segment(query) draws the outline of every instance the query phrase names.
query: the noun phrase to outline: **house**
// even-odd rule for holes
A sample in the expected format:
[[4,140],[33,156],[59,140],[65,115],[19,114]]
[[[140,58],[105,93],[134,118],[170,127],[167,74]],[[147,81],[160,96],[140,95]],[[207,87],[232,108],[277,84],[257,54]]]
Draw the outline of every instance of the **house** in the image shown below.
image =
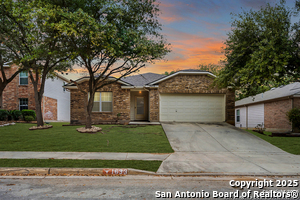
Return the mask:
[[[114,122],[118,120],[129,122],[130,121],[171,122],[221,122],[225,121],[234,125],[234,91],[225,88],[221,89],[210,87],[215,77],[211,72],[197,70],[182,70],[168,76],[152,73],[148,73],[127,77],[109,85],[104,86],[101,90],[97,91],[95,96],[92,117],[93,123]],[[86,117],[85,112],[88,96],[79,91],[75,84],[70,83],[63,87],[70,91],[71,95],[71,124],[77,124],[85,123]],[[75,81],[82,86],[82,88],[87,88],[87,82],[90,77],[83,77]]]
[[286,113],[293,108],[300,108],[300,82],[296,82],[291,84],[272,89],[266,92],[257,95],[252,97],[245,98],[235,102],[235,126],[242,128],[255,128],[258,124],[262,124],[266,131],[275,132],[287,132],[292,130],[292,126],[287,117]]
[[[48,78],[45,83],[44,96],[42,102],[42,108],[44,120],[49,120],[70,121],[70,93],[63,88],[63,84],[64,86],[70,80],[59,74],[56,74],[56,77],[52,78]],[[19,110],[28,109],[35,110],[34,90],[32,85],[28,76],[28,72],[22,72],[16,76],[14,80],[7,85],[3,92],[2,97],[0,97],[0,109],[13,110]],[[4,70],[8,77],[18,70],[18,66],[14,64],[10,65],[4,65]]]

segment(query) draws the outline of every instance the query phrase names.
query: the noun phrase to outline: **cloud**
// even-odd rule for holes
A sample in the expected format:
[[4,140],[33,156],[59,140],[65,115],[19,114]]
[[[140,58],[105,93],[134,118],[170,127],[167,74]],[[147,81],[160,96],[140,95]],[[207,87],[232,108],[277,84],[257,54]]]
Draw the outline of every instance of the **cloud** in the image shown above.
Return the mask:
[[153,65],[149,65],[145,68],[141,70],[142,73],[151,72],[162,73],[166,71],[170,71],[180,69],[187,69],[196,68],[200,64],[205,64],[212,63],[217,64],[224,56],[222,52],[223,43],[224,41],[222,37],[205,37],[200,35],[187,33],[169,28],[165,28],[168,40],[172,46],[172,52],[165,58],[169,61],[160,61]]

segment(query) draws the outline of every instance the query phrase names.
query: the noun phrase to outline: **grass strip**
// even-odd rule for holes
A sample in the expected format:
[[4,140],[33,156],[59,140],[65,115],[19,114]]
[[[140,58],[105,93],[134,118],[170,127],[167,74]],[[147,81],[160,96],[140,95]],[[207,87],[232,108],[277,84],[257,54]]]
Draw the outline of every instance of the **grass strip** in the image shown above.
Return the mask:
[[97,134],[81,133],[77,132],[76,128],[83,126],[61,126],[67,123],[58,123],[50,122],[53,128],[41,130],[27,130],[35,124],[16,123],[18,124],[11,126],[0,127],[0,151],[49,151],[72,152],[126,152],[149,153],[172,153],[173,151],[165,134],[161,126],[159,125],[137,126],[125,125],[127,126],[118,125],[96,125],[103,129],[102,132],[98,132]]
[[273,134],[270,132],[264,132],[265,135],[249,130],[246,130],[249,132],[272,144],[273,145],[289,153],[297,155],[300,155],[300,137],[270,137],[269,135]]
[[90,160],[58,159],[0,159],[0,167],[43,167],[74,168],[130,168],[143,170],[156,172],[161,164],[162,161],[152,161],[130,160]]

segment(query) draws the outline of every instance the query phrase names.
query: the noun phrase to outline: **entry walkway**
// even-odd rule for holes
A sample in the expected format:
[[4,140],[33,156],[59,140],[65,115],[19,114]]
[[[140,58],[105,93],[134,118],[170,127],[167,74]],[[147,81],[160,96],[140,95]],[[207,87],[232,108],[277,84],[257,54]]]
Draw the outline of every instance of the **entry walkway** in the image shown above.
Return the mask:
[[103,152],[42,152],[20,151],[0,151],[0,159],[71,159],[94,160],[147,160],[153,160],[162,161],[166,159],[170,154],[154,153],[125,153]]

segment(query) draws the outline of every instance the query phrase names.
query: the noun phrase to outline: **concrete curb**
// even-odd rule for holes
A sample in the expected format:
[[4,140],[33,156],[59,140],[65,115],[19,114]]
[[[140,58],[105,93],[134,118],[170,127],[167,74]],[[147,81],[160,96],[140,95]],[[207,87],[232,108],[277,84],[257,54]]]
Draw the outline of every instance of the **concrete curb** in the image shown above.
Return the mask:
[[[3,176],[50,176],[54,175],[61,176],[75,175],[84,176],[108,176],[102,171],[109,168],[30,168],[12,167],[0,167],[0,177]],[[248,174],[242,173],[196,173],[198,172],[192,173],[157,173],[149,171],[127,168],[127,175],[140,175],[163,176],[300,176],[300,173],[271,173],[273,174],[267,173],[246,173]],[[123,176],[126,174],[115,174],[113,175],[108,175],[109,176]],[[110,168],[108,169],[121,169],[119,168]]]
[[[0,176],[11,175],[94,175],[103,176],[108,175],[103,173],[103,170],[108,168],[30,168],[12,167],[1,167],[0,170]],[[127,175],[154,175],[157,173],[149,171],[148,171],[129,168],[127,168]],[[120,169],[118,168],[109,168],[110,169]],[[121,175],[126,175],[124,174],[120,174]],[[118,174],[114,174],[114,175],[118,175]]]

